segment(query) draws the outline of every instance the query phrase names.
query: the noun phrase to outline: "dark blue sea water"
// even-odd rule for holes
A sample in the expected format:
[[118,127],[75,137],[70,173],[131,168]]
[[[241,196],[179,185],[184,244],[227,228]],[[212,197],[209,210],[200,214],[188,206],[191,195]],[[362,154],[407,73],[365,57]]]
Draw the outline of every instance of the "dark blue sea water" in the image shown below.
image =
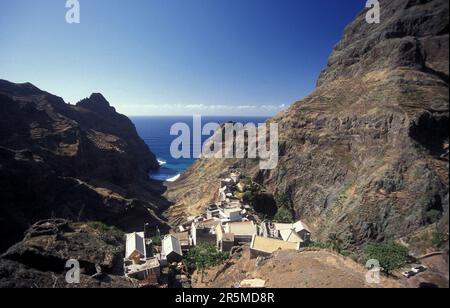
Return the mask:
[[[191,129],[192,136],[193,117],[130,117],[134,123],[140,136],[146,143],[157,157],[160,163],[161,167],[159,171],[152,172],[150,175],[152,179],[163,181],[172,181],[176,179],[188,168],[195,162],[195,159],[173,159],[170,153],[170,146],[172,142],[178,136],[170,136],[170,130],[173,124],[181,122],[187,124]],[[206,116],[202,118],[202,125],[212,122],[221,124],[230,121],[238,122],[243,124],[252,123],[263,123],[268,119],[265,117],[242,117],[232,116],[228,117],[220,116]],[[204,142],[211,136],[202,136],[202,142]],[[191,139],[191,154],[193,147]]]

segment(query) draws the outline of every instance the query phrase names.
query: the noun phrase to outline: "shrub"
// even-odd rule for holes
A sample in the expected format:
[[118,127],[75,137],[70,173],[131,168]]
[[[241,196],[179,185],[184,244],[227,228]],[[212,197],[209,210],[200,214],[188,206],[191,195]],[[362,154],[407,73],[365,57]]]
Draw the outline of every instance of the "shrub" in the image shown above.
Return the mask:
[[308,247],[322,249],[330,249],[330,243],[318,242],[310,242],[308,245]]
[[290,198],[288,194],[286,193],[283,193],[276,195],[275,199],[278,207],[280,208],[284,207],[285,208],[292,208],[292,203]]
[[246,191],[242,194],[241,198],[244,202],[248,202],[251,203],[253,199],[254,195],[253,197],[253,192],[251,191]]
[[281,208],[279,208],[273,219],[275,222],[284,223],[292,223],[294,222],[294,218],[291,212],[285,208],[283,207]]
[[337,234],[333,233],[329,235],[328,243],[331,250],[335,251],[333,252],[341,253],[341,252],[343,249],[343,241]]
[[88,226],[95,230],[106,233],[109,232],[116,232],[118,231],[115,227],[111,226],[107,226],[107,225],[101,222],[90,222],[86,224],[88,225]]
[[203,271],[223,263],[228,259],[228,255],[225,253],[219,251],[214,244],[201,244],[191,249],[188,254],[186,258],[186,265],[189,270],[194,270]]
[[432,237],[432,243],[434,247],[440,248],[444,246],[444,244],[448,242],[449,241],[448,237],[445,233],[438,231],[434,231]]
[[161,236],[155,236],[151,238],[152,242],[154,246],[160,246],[162,245],[162,241]]
[[373,243],[367,244],[364,248],[364,252],[366,256],[366,261],[374,259],[379,261],[381,266],[386,273],[392,273],[393,271],[402,267],[411,261],[412,261],[407,248],[393,241],[381,243]]

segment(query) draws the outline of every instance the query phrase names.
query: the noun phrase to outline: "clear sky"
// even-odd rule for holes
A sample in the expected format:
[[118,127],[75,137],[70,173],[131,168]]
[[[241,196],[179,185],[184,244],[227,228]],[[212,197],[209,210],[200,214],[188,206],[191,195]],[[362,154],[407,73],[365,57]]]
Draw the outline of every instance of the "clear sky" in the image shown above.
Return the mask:
[[128,115],[272,115],[284,107],[304,97],[314,89],[318,75],[325,65],[333,47],[339,40],[345,27],[365,6],[365,0],[108,0],[79,0],[81,7],[81,24],[67,24],[65,20],[66,11],[65,0],[0,0],[0,78],[16,82],[30,82],[73,103],[95,92],[100,92],[121,112]]

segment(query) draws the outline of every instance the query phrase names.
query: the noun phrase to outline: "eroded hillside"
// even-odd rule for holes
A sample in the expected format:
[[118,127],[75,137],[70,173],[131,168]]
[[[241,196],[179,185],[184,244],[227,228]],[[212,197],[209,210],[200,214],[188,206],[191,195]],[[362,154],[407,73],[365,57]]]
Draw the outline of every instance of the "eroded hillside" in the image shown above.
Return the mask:
[[449,114],[448,73],[448,1],[381,0],[382,15],[381,24],[367,24],[364,11],[346,29],[343,36],[330,57],[328,65],[319,78],[317,89],[311,94],[271,120],[280,125],[280,161],[276,170],[260,171],[255,160],[200,160],[168,190],[167,196],[177,204],[168,211],[172,222],[180,222],[188,216],[199,214],[215,197],[220,177],[235,169],[259,183],[273,195],[287,195],[292,202],[295,216],[307,222],[317,240],[326,240],[330,234],[335,234],[349,247],[357,247],[369,241],[404,237],[426,227],[439,228],[440,232],[448,233],[448,120]]
[[23,239],[23,232],[38,220],[52,218],[65,218],[74,221],[99,221],[130,231],[140,230],[147,221],[159,224],[162,229],[167,229],[167,224],[157,216],[167,203],[161,196],[161,185],[148,180],[148,171],[159,167],[153,154],[139,137],[133,124],[128,118],[117,113],[101,94],[94,94],[75,105],[66,104],[61,98],[45,92],[30,84],[16,84],[0,79],[0,193],[2,197],[0,205],[0,229],[3,235],[0,247],[0,252]]

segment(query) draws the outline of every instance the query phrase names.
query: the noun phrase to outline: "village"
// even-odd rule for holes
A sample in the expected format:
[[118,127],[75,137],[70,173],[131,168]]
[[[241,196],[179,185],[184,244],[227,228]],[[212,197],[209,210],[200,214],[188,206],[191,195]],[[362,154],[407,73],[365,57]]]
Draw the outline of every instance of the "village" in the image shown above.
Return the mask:
[[[218,202],[211,204],[203,215],[196,217],[191,217],[184,223],[173,230],[168,234],[162,234],[156,226],[147,224],[142,232],[137,232],[126,235],[126,248],[124,262],[124,270],[126,277],[137,280],[142,287],[190,287],[189,273],[183,261],[191,249],[204,244],[213,245],[221,252],[229,255],[238,247],[246,246],[250,248],[252,258],[265,257],[279,250],[298,250],[308,245],[311,239],[311,231],[301,220],[294,223],[278,223],[265,219],[261,221],[250,205],[244,203],[240,195],[247,189],[246,184],[241,181],[241,175],[237,172],[232,172],[229,178],[221,179],[218,194]],[[259,281],[243,281],[236,287],[245,287],[264,286]]]

